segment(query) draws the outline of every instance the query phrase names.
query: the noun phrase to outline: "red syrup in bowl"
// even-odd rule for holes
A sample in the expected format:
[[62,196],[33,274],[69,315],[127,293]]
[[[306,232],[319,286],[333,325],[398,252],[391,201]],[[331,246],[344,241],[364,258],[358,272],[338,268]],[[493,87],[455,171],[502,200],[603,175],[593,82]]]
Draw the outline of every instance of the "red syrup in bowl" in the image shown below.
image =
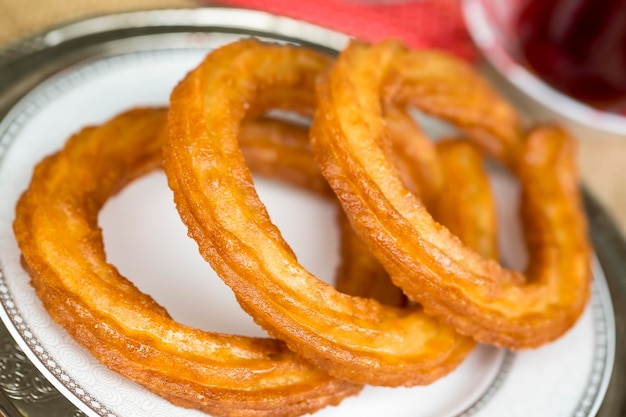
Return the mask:
[[626,0],[528,0],[522,5],[514,23],[519,41],[519,52],[532,71],[549,84],[571,97],[602,109],[622,113],[626,112]]

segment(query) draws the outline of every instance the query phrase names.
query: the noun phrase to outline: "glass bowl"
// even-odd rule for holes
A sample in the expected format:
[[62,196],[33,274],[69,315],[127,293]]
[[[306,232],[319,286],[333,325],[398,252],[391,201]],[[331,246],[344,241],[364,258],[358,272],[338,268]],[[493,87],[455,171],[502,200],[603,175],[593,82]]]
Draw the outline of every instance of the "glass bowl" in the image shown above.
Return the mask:
[[514,14],[523,0],[463,0],[463,12],[470,35],[491,69],[495,71],[500,83],[508,87],[534,119],[539,121],[556,120],[573,128],[578,132],[590,133],[600,137],[617,137],[626,138],[626,116],[597,109],[571,98],[548,85],[517,60],[513,52],[515,47],[515,36],[512,32]]

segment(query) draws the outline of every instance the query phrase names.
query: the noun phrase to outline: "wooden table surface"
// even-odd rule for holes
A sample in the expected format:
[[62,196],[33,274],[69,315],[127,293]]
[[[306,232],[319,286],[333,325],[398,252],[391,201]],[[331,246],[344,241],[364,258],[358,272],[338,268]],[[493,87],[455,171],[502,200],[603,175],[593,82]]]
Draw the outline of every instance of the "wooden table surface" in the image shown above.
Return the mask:
[[[86,0],[62,0],[58,1],[38,0],[0,0],[0,47],[11,41],[37,32],[45,28],[71,20],[100,14],[149,8],[184,7],[196,7],[204,3],[196,0],[110,0],[106,1]],[[626,232],[626,137],[618,137],[599,134],[598,132],[573,129],[580,144],[580,163],[583,181],[618,222],[623,232]]]

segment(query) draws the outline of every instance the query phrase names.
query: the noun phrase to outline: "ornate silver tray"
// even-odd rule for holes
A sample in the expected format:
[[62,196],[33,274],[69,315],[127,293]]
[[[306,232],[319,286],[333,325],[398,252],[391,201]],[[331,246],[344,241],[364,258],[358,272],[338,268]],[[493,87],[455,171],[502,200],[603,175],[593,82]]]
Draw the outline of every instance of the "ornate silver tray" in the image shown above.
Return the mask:
[[[204,47],[207,36],[215,38],[248,35],[303,44],[332,53],[344,45],[348,39],[343,35],[308,24],[263,13],[236,9],[207,8],[191,10],[162,10],[128,13],[101,17],[80,21],[47,31],[36,36],[11,45],[0,51],[0,118],[16,118],[15,113],[27,112],[27,108],[12,109],[15,103],[51,78],[60,79],[72,68],[83,65],[84,72],[102,67],[98,62],[105,62],[114,66],[128,57],[149,56],[157,44],[160,50],[174,50],[184,43],[187,50],[197,37],[197,49]],[[587,416],[597,411],[599,416],[620,416],[624,410],[624,379],[626,375],[624,357],[619,347],[624,345],[624,329],[626,302],[626,244],[612,221],[592,196],[585,192],[585,200],[592,236],[598,259],[598,270],[605,275],[608,291],[602,285],[596,290],[601,298],[610,296],[615,310],[616,332],[613,334],[613,316],[606,313],[606,303],[596,300],[591,309],[594,320],[608,320],[607,334],[600,334],[599,343],[610,343],[609,349],[599,346],[602,353],[593,364],[595,374],[576,407],[575,416]],[[9,416],[74,416],[85,415],[68,398],[68,394],[57,391],[58,384],[50,384],[53,372],[44,376],[31,361],[33,357],[22,351],[5,326],[0,325],[0,413]],[[505,375],[511,365],[510,355],[505,353],[498,358],[499,371],[495,373],[492,386],[460,415],[475,415],[480,403],[498,388],[500,375]],[[612,352],[613,344],[619,348],[614,359]]]

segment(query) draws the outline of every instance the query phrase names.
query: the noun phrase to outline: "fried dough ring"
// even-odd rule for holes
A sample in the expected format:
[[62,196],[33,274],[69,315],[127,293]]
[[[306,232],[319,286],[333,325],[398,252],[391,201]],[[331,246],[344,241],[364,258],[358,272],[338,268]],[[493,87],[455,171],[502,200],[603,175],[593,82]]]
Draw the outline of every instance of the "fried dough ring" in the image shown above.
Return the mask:
[[385,144],[385,155],[396,167],[403,184],[415,195],[421,198],[427,207],[432,208],[440,196],[444,186],[444,176],[439,156],[435,145],[406,110],[396,105],[389,105],[384,108],[384,120],[389,133],[389,142]]
[[[590,289],[590,248],[579,194],[574,142],[566,133],[555,127],[534,128],[522,141],[513,112],[463,63],[443,54],[427,51],[409,51],[396,42],[383,42],[373,46],[354,41],[339,57],[334,66],[318,83],[318,108],[311,131],[313,146],[324,174],[337,194],[355,229],[409,298],[421,303],[427,312],[460,332],[479,341],[512,348],[536,347],[560,336],[574,324],[586,305]],[[410,104],[455,123],[486,151],[511,168],[523,186],[521,207],[530,259],[525,275],[502,268],[497,262],[483,258],[460,242],[449,230],[434,221],[420,200],[408,191],[385,155],[385,144],[388,140],[381,111],[382,106],[397,102]]]
[[[290,123],[266,117],[262,117],[249,121],[244,121],[239,136],[239,142],[246,162],[251,171],[258,175],[275,178],[309,190],[325,198],[335,197],[314,159],[308,135],[308,129]],[[350,229],[344,232],[354,234]]]
[[[166,111],[162,109],[138,109],[125,113],[98,127],[87,128],[72,137],[61,151],[37,164],[30,187],[19,200],[14,227],[16,238],[23,254],[23,261],[32,278],[32,283],[49,314],[68,331],[74,339],[107,366],[177,405],[199,409],[217,416],[294,416],[312,412],[358,392],[358,385],[333,378],[298,357],[278,340],[226,335],[201,331],[175,322],[151,297],[141,292],[106,261],[101,232],[97,225],[98,212],[107,199],[130,181],[160,166],[162,146],[166,137]],[[320,192],[328,192],[320,185],[320,175],[305,144],[308,140],[304,129],[292,129],[289,136],[270,120],[246,125],[241,132],[242,145],[252,166],[264,166],[265,174],[280,175],[291,172],[287,177]],[[306,175],[300,176],[292,174],[302,168]],[[307,162],[301,157],[308,153]]]
[[465,244],[487,258],[498,260],[499,255],[497,240],[497,217],[495,203],[487,174],[484,169],[481,154],[477,148],[466,141],[458,139],[445,139],[434,143],[419,127],[415,119],[404,109],[387,104],[383,112],[389,140],[383,144],[385,157],[397,168],[399,178],[407,189],[421,200],[436,220],[445,226]]
[[315,277],[301,266],[269,217],[254,189],[251,176],[237,144],[239,126],[249,108],[254,108],[256,99],[271,89],[294,89],[313,92],[313,79],[327,64],[327,59],[309,50],[287,46],[265,45],[253,39],[227,45],[213,52],[175,88],[171,96],[169,124],[170,134],[165,151],[165,169],[180,215],[203,256],[233,290],[243,308],[272,335],[286,342],[291,349],[339,378],[379,385],[412,385],[429,383],[453,370],[473,348],[475,344],[425,314],[420,308],[399,309],[382,305],[374,300],[355,297],[340,293]]
[[[498,259],[497,229],[497,211],[487,174],[484,169],[480,152],[466,141],[449,139],[434,144],[425,136],[416,137],[417,132],[414,120],[404,120],[400,123],[412,133],[407,136],[397,137],[391,134],[395,152],[391,159],[402,162],[399,167],[400,177],[410,183],[411,188],[421,193],[428,188],[430,194],[434,215],[465,244],[484,256],[493,259]],[[341,218],[339,222],[342,231],[342,254],[353,261],[341,265],[343,271],[339,273],[335,286],[340,291],[353,295],[372,297],[384,304],[395,305],[406,305],[406,298],[400,289],[394,285],[385,269],[371,256],[366,257],[357,255],[366,253],[370,254],[364,242],[354,233],[349,233],[352,227],[344,212],[340,211]],[[416,146],[425,151],[419,154],[406,153],[419,141],[425,142]],[[429,172],[437,172],[435,186],[424,179],[433,175],[423,175]],[[394,121],[387,119],[387,127],[394,127],[391,131],[401,133],[408,130],[397,130]],[[362,268],[362,272],[348,271],[344,268]],[[433,153],[427,151],[431,146]],[[411,129],[407,122],[414,125]],[[406,147],[402,146],[407,140]]]
[[482,154],[471,144],[464,140],[458,139],[446,139],[437,143],[436,148],[439,162],[444,179],[440,190],[434,203],[431,212],[438,222],[444,225],[466,245],[485,257],[494,260],[499,260],[496,206],[487,175],[483,169],[482,162]]

